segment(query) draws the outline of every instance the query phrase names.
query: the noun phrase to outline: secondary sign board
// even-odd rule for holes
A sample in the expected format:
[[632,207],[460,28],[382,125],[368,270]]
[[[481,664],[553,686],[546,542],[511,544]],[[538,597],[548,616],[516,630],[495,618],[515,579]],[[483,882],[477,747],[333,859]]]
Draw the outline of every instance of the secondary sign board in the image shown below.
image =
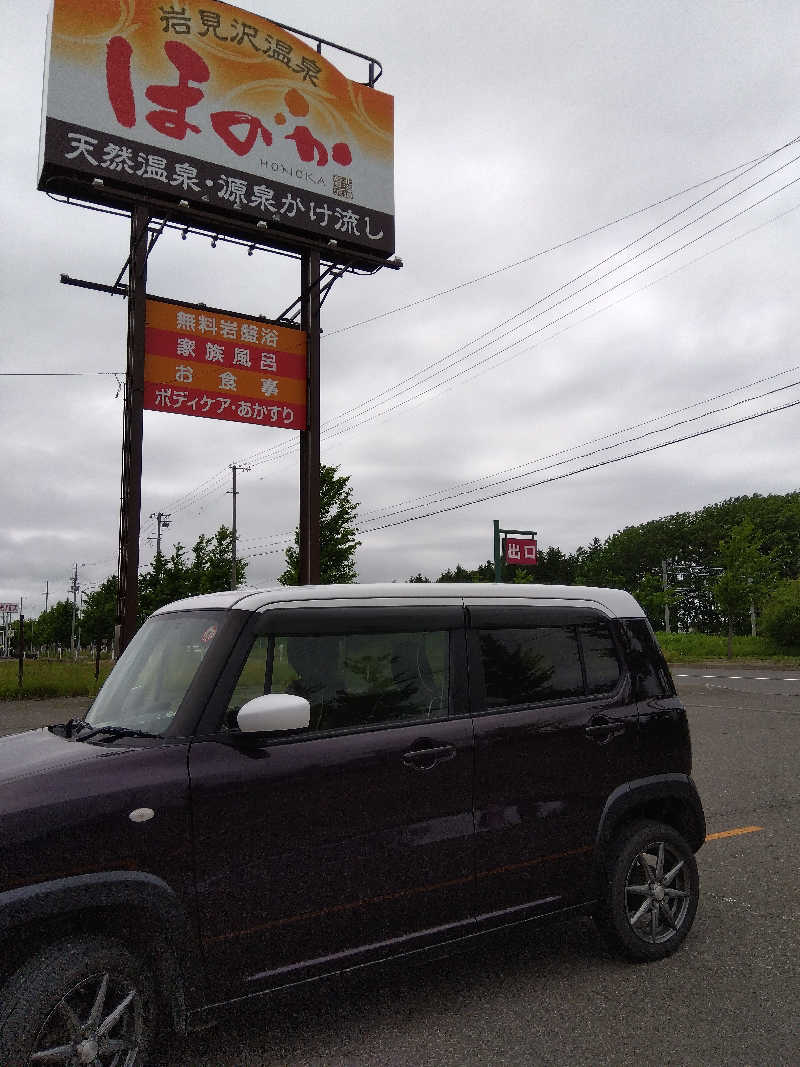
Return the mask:
[[50,19],[37,187],[101,203],[115,203],[114,191],[198,209],[212,219],[265,227],[284,237],[299,233],[325,246],[361,249],[386,258],[394,252],[393,140],[393,97],[346,77],[311,44],[269,20],[215,0],[167,4],[152,0],[54,0]]
[[531,538],[505,537],[505,564],[531,566],[537,564],[537,541]]
[[19,609],[19,605],[16,603],[4,603],[0,602],[0,613],[18,613]]
[[144,409],[293,430],[306,430],[306,333],[302,330],[206,308],[148,297],[146,313]]

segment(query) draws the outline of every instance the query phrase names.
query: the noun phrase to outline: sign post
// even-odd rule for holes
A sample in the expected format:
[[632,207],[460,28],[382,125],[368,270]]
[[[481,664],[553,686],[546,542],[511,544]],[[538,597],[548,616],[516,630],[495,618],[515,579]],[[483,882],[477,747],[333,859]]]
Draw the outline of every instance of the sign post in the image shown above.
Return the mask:
[[[493,520],[494,534],[494,556],[495,582],[500,583],[502,579],[502,562],[511,565],[533,566],[537,564],[537,532],[530,530],[522,530],[500,529],[499,520]],[[520,535],[511,537],[507,535]]]
[[144,382],[145,348],[146,285],[149,214],[145,205],[135,205],[131,212],[128,288],[128,312],[127,357],[123,435],[119,540],[117,622],[115,629],[116,655],[121,654],[137,629],[139,544],[140,529]]
[[[43,121],[38,170],[38,189],[72,200],[130,211],[131,225],[128,279],[128,340],[122,460],[116,646],[122,652],[137,628],[143,410],[158,410],[300,431],[300,583],[320,580],[319,510],[320,471],[319,412],[320,306],[333,281],[343,273],[403,267],[394,253],[394,97],[374,88],[383,71],[376,58],[216,0],[205,0],[201,8],[143,0],[115,3],[53,0],[47,44]],[[210,235],[212,247],[221,239],[295,256],[301,265],[302,352],[264,341],[256,323],[221,312],[219,324],[206,308],[193,315],[185,304],[172,325],[148,321],[156,298],[146,299],[146,283],[149,227],[155,218],[167,225]],[[327,57],[332,51],[366,63],[366,81],[352,81]],[[62,276],[61,280],[112,293],[125,293],[125,287],[77,281]],[[284,316],[276,326],[291,331]]]
[[305,252],[301,259],[301,323],[306,335],[307,415],[306,429],[300,434],[300,461],[299,584],[318,584],[320,580],[320,401],[319,386],[320,364],[320,257],[318,252]]

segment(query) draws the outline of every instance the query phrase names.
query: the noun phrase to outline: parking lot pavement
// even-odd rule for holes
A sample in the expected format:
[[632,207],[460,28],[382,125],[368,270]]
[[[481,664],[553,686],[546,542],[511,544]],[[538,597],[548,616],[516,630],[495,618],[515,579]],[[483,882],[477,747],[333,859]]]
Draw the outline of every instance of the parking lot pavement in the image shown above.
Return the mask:
[[10,701],[0,701],[0,736],[37,728],[54,723],[64,722],[73,717],[81,717],[89,707],[90,699],[85,696],[75,698],[57,698],[42,700]]

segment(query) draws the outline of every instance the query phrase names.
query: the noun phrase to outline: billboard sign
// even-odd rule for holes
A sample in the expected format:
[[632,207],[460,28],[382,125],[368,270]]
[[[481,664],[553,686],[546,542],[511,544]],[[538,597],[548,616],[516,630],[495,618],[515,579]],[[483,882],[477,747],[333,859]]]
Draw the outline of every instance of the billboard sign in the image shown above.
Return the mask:
[[144,409],[293,430],[306,430],[306,333],[302,330],[221,311],[148,297],[146,315]]
[[394,252],[393,139],[393,97],[346,77],[312,45],[267,19],[214,0],[165,4],[153,0],[54,0],[50,21],[38,177],[38,188],[104,203],[114,203],[114,190],[180,205],[181,200],[217,220],[263,225],[284,238],[294,234],[387,257]]
[[9,602],[5,603],[0,602],[0,613],[7,614],[13,614],[18,613],[19,609],[19,605],[17,603],[13,603]]
[[506,537],[505,542],[505,564],[529,566],[536,565],[537,561],[537,543],[534,538]]

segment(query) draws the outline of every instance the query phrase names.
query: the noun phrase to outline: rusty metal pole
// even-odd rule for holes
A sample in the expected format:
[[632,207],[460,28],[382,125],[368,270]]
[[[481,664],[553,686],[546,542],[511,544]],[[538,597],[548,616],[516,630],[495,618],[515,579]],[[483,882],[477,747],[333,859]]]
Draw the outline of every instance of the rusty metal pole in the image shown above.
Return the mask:
[[116,645],[118,654],[122,653],[137,630],[139,545],[140,529],[146,301],[146,284],[149,214],[145,206],[137,205],[131,210],[130,249],[128,280],[128,314],[127,357],[122,458],[117,617]]
[[320,252],[303,252],[301,259],[301,324],[307,335],[307,425],[300,435],[300,506],[299,585],[318,584],[320,580],[320,365]]

